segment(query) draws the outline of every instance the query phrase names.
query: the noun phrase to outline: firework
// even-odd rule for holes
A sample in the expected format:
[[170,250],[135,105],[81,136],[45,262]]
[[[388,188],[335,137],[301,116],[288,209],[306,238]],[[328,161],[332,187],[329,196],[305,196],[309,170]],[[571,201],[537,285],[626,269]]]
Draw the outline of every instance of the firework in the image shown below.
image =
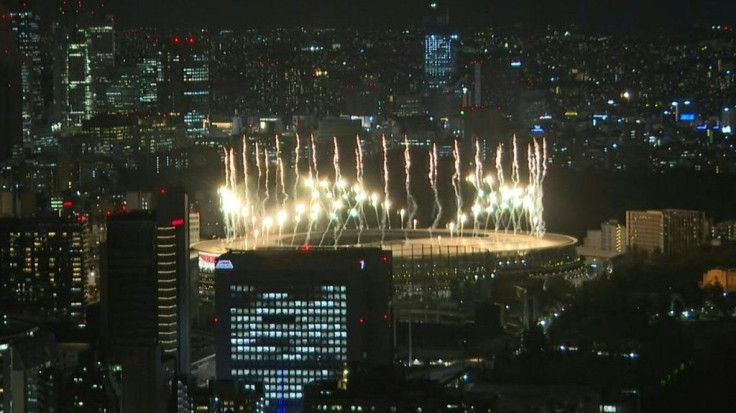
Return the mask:
[[[333,180],[321,179],[317,165],[317,144],[312,136],[308,177],[301,177],[299,169],[300,140],[297,136],[293,165],[293,188],[289,194],[286,189],[286,167],[279,139],[275,139],[273,152],[255,142],[254,149],[256,176],[251,181],[247,142],[243,138],[242,159],[242,174],[238,174],[234,148],[223,149],[225,182],[219,193],[227,239],[243,238],[243,242],[256,246],[268,244],[271,237],[278,236],[279,243],[284,243],[283,231],[291,231],[292,244],[298,232],[305,232],[301,242],[310,243],[312,232],[319,231],[318,241],[320,245],[328,239],[336,245],[344,230],[357,230],[359,243],[360,234],[374,225],[382,233],[392,227],[388,139],[381,138],[381,160],[379,166],[382,188],[381,192],[371,192],[365,187],[363,151],[360,140],[356,137],[354,149],[356,182],[352,183],[341,174],[341,161],[336,138],[332,140]],[[461,180],[462,166],[459,141],[454,142],[452,148],[453,171],[450,183],[454,194],[456,213],[453,220],[445,224],[451,236],[462,235],[466,226],[472,224],[473,236],[491,229],[512,233],[526,233],[543,238],[545,231],[543,216],[543,184],[546,174],[546,142],[533,141],[527,147],[528,178],[526,182],[521,181],[517,156],[518,149],[515,137],[512,141],[510,182],[504,180],[503,146],[498,145],[495,155],[495,176],[484,175],[480,142],[475,139],[472,169],[465,180]],[[408,138],[404,138],[403,149],[405,205],[397,205],[395,215],[402,230],[421,231],[415,218],[420,208],[413,193],[412,162]],[[429,231],[439,228],[443,218],[443,206],[440,195],[441,185],[438,181],[438,146],[434,143],[428,153],[428,182],[434,198]],[[469,191],[464,198],[473,200],[468,210],[463,209],[463,184]],[[371,224],[364,213],[366,205],[374,210],[375,220]],[[269,165],[273,162],[275,166],[272,172]]]

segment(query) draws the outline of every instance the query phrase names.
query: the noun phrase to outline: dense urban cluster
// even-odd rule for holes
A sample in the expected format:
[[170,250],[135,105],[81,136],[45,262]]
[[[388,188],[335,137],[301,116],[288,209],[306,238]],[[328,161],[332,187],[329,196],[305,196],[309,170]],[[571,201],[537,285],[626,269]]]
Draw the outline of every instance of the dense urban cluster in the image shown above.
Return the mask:
[[[0,413],[31,412],[493,411],[635,412],[692,409],[732,411],[736,406],[726,398],[733,374],[736,308],[736,198],[731,194],[736,178],[736,33],[728,24],[602,35],[571,26],[521,25],[473,28],[458,26],[438,2],[429,3],[423,20],[401,27],[160,28],[119,26],[102,1],[3,2],[0,12]],[[286,201],[308,191],[312,201],[285,214]],[[247,199],[232,212],[225,196]],[[363,193],[363,182],[384,192]]]

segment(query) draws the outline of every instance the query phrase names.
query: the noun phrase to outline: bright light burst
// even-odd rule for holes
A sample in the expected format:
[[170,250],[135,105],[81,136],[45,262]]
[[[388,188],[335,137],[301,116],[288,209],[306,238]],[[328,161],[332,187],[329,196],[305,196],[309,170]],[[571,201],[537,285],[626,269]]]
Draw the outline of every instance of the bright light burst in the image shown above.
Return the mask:
[[[225,184],[218,190],[227,240],[241,239],[246,245],[267,245],[271,240],[271,234],[278,234],[274,238],[279,244],[288,243],[283,235],[291,232],[291,245],[295,241],[297,232],[307,232],[303,242],[308,245],[313,234],[315,243],[322,245],[327,234],[331,231],[335,246],[344,230],[358,231],[358,244],[362,232],[369,229],[390,229],[391,219],[398,219],[400,228],[418,232],[416,214],[419,209],[411,188],[417,180],[410,176],[411,159],[408,142],[404,139],[404,204],[389,198],[389,177],[387,139],[381,138],[381,171],[382,190],[376,191],[366,187],[363,178],[363,150],[360,139],[355,139],[356,182],[351,182],[341,175],[337,141],[333,140],[332,159],[334,179],[321,178],[318,172],[315,140],[311,139],[308,176],[300,176],[299,165],[300,140],[297,136],[294,161],[290,166],[294,171],[294,184],[291,195],[287,191],[284,177],[286,168],[278,139],[276,139],[275,159],[270,159],[268,150],[255,145],[255,160],[257,176],[250,176],[247,152],[248,148],[244,139],[241,153],[243,182],[239,182],[234,148],[224,148]],[[452,234],[476,236],[482,230],[492,230],[516,233],[525,233],[542,238],[546,232],[543,217],[543,182],[546,175],[546,143],[543,139],[540,145],[535,139],[527,148],[528,179],[526,183],[520,182],[516,138],[512,143],[511,182],[504,180],[503,149],[499,144],[495,158],[495,172],[484,175],[479,142],[475,140],[473,169],[464,180],[473,191],[473,202],[465,208],[461,196],[462,177],[460,146],[456,140],[453,146],[453,171],[450,183],[454,191],[456,212],[454,219],[446,224]],[[437,145],[428,150],[429,168],[425,176],[434,196],[432,219],[429,230],[437,228],[442,218],[443,207],[439,195]],[[271,161],[276,165],[273,179],[269,180]]]

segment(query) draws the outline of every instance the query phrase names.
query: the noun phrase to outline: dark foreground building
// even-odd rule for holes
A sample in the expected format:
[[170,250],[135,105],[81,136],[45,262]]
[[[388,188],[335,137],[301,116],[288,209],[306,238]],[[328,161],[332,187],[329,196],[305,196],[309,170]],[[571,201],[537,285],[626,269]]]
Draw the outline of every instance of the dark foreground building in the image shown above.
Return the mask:
[[392,362],[391,254],[378,248],[305,249],[272,249],[227,252],[217,259],[215,273],[216,331],[216,368],[218,380],[242,379],[263,384],[268,411],[300,411],[304,385],[312,381],[341,378],[349,362],[362,361],[378,364],[388,364]]

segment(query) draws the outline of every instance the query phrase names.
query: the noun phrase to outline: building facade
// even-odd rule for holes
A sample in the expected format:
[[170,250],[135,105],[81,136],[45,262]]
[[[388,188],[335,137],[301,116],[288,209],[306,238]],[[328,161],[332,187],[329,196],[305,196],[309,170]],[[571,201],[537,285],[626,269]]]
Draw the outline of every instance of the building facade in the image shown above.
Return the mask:
[[703,276],[701,287],[720,285],[724,292],[736,292],[736,269],[732,268],[728,269],[718,268],[717,268],[706,271]]
[[626,211],[626,229],[629,247],[650,253],[658,251],[664,254],[671,254],[685,251],[690,248],[700,246],[703,242],[707,233],[707,223],[704,212],[699,211],[668,209],[662,210],[638,211]]
[[161,189],[156,201],[155,211],[134,211],[111,216],[108,220],[107,243],[103,265],[102,301],[104,345],[109,363],[116,369],[122,371],[122,412],[163,411],[171,391],[167,386],[175,374],[188,375],[190,365],[189,306],[190,294],[189,259],[188,196],[181,189]]
[[601,249],[608,251],[620,253],[626,253],[628,242],[626,229],[625,225],[621,225],[617,220],[612,220],[601,223]]
[[10,306],[11,302],[21,310],[38,312],[41,316],[68,322],[78,328],[86,327],[85,307],[91,257],[91,249],[88,241],[89,231],[86,223],[67,218],[49,217],[50,218],[0,219],[0,271],[3,275],[0,286],[8,300],[3,300],[3,306]]
[[215,265],[216,341],[216,371],[218,380],[240,379],[263,383],[267,409],[271,411],[294,411],[299,410],[305,384],[312,381],[339,377],[349,362],[364,360],[379,364],[388,364],[392,362],[391,253],[375,248],[319,249],[299,249],[272,249],[248,251],[231,251],[219,257]]

